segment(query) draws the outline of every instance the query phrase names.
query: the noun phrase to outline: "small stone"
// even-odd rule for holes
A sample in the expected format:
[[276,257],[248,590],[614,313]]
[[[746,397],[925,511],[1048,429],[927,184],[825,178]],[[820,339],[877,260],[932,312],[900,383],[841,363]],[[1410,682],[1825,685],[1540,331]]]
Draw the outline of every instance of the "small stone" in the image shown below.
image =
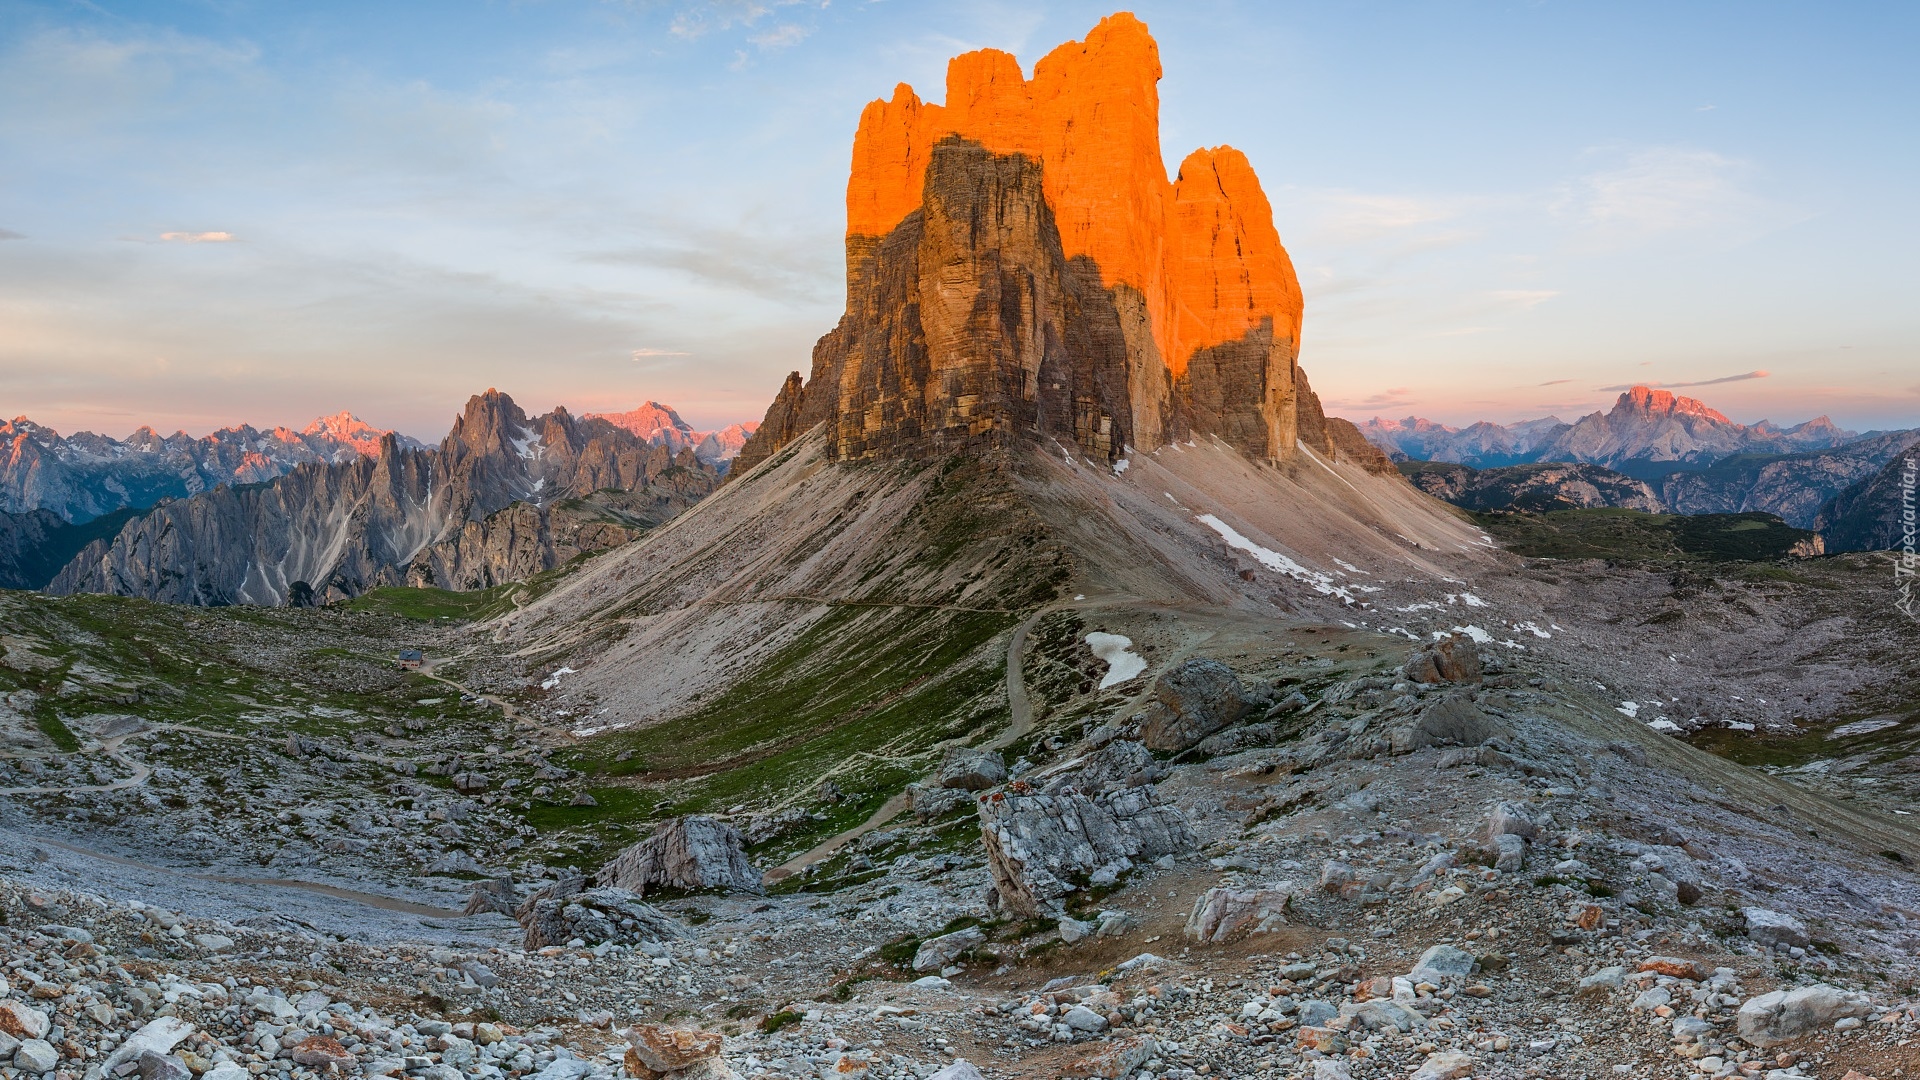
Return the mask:
[[1414,981],[1429,981],[1437,984],[1447,978],[1460,978],[1471,974],[1477,961],[1474,955],[1462,949],[1448,945],[1435,945],[1425,951],[1408,976]]
[[1471,1074],[1473,1066],[1472,1058],[1464,1053],[1453,1051],[1431,1053],[1423,1064],[1411,1075],[1410,1080],[1458,1080]]
[[920,944],[911,965],[913,971],[920,972],[937,971],[947,966],[962,954],[986,941],[986,935],[979,928],[969,927],[958,931],[928,939]]
[[1103,1015],[1083,1005],[1075,1005],[1065,1013],[1061,1020],[1072,1030],[1093,1034],[1106,1031],[1110,1024]]
[[686,1068],[702,1060],[716,1056],[720,1053],[723,1040],[721,1034],[693,1029],[674,1029],[655,1024],[635,1025],[626,1033],[636,1055],[643,1065],[660,1072],[670,1072]]
[[22,1041],[12,1057],[13,1066],[23,1071],[35,1074],[49,1072],[57,1066],[60,1059],[57,1051],[49,1042],[38,1038],[29,1038]]
[[1712,976],[1713,972],[1711,968],[1697,961],[1678,957],[1656,955],[1641,961],[1637,969],[1642,972],[1650,972],[1675,978],[1702,981]]
[[323,1069],[332,1065],[344,1070],[354,1065],[358,1059],[336,1039],[322,1035],[314,1035],[293,1044],[290,1052],[294,1063]]
[[192,1080],[193,1075],[183,1059],[175,1056],[158,1054],[151,1051],[145,1051],[135,1061],[137,1073],[141,1080]]
[[49,1031],[50,1023],[46,1014],[21,1002],[6,1000],[0,1002],[0,1033],[27,1040],[40,1039]]
[[1756,944],[1766,948],[1772,948],[1781,946],[1805,948],[1811,945],[1811,936],[1804,923],[1790,915],[1758,907],[1746,907],[1743,912],[1746,921],[1748,938]]

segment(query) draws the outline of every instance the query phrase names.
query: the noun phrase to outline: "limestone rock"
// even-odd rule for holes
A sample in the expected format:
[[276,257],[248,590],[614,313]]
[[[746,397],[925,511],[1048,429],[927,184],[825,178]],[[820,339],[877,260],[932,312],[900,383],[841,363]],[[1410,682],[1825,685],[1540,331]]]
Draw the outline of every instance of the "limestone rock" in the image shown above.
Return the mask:
[[1291,889],[1235,889],[1227,887],[1215,887],[1209,889],[1198,899],[1185,927],[1185,935],[1190,939],[1205,943],[1220,943],[1244,928],[1255,933],[1266,932],[1287,924],[1286,912],[1294,894]]
[[1471,975],[1477,961],[1473,954],[1453,946],[1445,945],[1435,945],[1426,950],[1416,963],[1408,977],[1415,982],[1432,982],[1437,984],[1448,978],[1458,979]]
[[984,1080],[983,1076],[977,1068],[963,1058],[953,1062],[928,1076],[926,1080]]
[[511,876],[503,876],[474,882],[470,887],[469,897],[463,909],[463,914],[472,915],[491,912],[512,916],[519,905],[520,901]]
[[14,1000],[0,1000],[0,1033],[22,1039],[35,1039],[43,1037],[50,1029],[50,1021],[45,1013],[22,1002]]
[[1473,1067],[1472,1057],[1464,1053],[1455,1051],[1443,1051],[1431,1054],[1411,1075],[1409,1080],[1458,1080],[1471,1075]]
[[1866,996],[1823,983],[1792,990],[1778,990],[1751,998],[1740,1007],[1736,1016],[1739,1036],[1755,1046],[1764,1048],[1830,1027],[1838,1020],[1868,1016],[1871,1010],[1871,1002]]
[[633,1027],[626,1033],[634,1054],[643,1065],[657,1072],[669,1073],[688,1068],[701,1061],[719,1056],[724,1039],[719,1033],[693,1029],[678,1029],[656,1024],[641,1024]]
[[597,873],[595,882],[644,896],[649,889],[669,888],[687,891],[717,889],[761,893],[761,875],[746,859],[741,835],[730,826],[706,816],[689,815],[664,822],[651,836],[625,849]]
[[592,944],[603,942],[647,942],[684,936],[681,927],[671,917],[641,900],[637,894],[623,889],[607,887],[585,890],[584,879],[576,877],[536,891],[514,911],[525,932],[524,947],[530,950],[567,943],[576,939]]
[[1748,938],[1756,944],[1768,948],[1783,946],[1806,948],[1811,944],[1811,937],[1805,924],[1793,916],[1759,907],[1746,907],[1743,912],[1746,921]]
[[945,750],[937,782],[944,788],[980,791],[993,787],[1005,781],[1007,773],[1004,760],[998,752],[953,745]]
[[937,971],[949,965],[961,954],[987,941],[984,932],[977,928],[969,927],[958,931],[928,939],[920,944],[912,961],[912,970],[918,972]]
[[1027,916],[1039,915],[1085,882],[1110,880],[1141,862],[1191,851],[1198,843],[1184,816],[1177,809],[1159,804],[1151,788],[1136,788],[1097,796],[1075,794],[1031,795],[997,792],[979,801],[983,840],[1001,906]]
[[1403,667],[1402,672],[1411,681],[1429,684],[1450,683],[1477,683],[1481,681],[1482,667],[1477,651],[1471,643],[1449,636],[1417,650]]
[[1232,669],[1216,660],[1200,658],[1188,660],[1158,677],[1154,687],[1155,700],[1147,707],[1140,740],[1149,749],[1161,751],[1181,751],[1246,716],[1260,700],[1248,692]]
[[1456,691],[1441,695],[1424,706],[1411,723],[1396,727],[1392,734],[1392,750],[1396,753],[1407,753],[1435,746],[1478,746],[1498,737],[1511,734],[1507,727],[1478,707],[1467,692]]

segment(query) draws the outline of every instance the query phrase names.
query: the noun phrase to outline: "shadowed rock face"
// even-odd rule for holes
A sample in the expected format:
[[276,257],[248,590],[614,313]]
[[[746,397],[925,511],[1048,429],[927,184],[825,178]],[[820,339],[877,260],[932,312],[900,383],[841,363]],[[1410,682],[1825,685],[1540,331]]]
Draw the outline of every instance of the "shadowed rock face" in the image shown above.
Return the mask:
[[[492,585],[552,567],[580,552],[624,541],[640,528],[663,521],[713,488],[718,474],[684,448],[678,456],[601,420],[577,420],[562,410],[531,420],[508,396],[492,390],[472,398],[437,451],[407,451],[389,434],[376,457],[359,457],[341,464],[308,464],[263,486],[221,488],[189,499],[167,502],[79,553],[48,586],[54,593],[101,592],[187,604],[280,604],[301,581],[320,603],[345,598],[381,585],[414,584],[460,589]],[[646,500],[599,498],[599,510],[583,510],[571,497],[647,490]]]
[[1158,143],[1158,47],[1137,18],[1119,14],[1041,60],[1028,80],[1010,55],[989,49],[957,57],[949,68],[946,105],[925,104],[905,85],[863,112],[848,187],[848,304],[840,324],[816,346],[809,380],[789,379],[734,471],[749,469],[818,423],[829,424],[832,459],[929,455],[1057,437],[1099,461],[1198,437],[1219,437],[1251,457],[1290,460],[1301,446],[1385,466],[1385,460],[1343,422],[1324,419],[1296,365],[1302,306],[1297,278],[1273,224],[1270,206],[1246,157],[1228,146],[1194,152],[1169,182]]

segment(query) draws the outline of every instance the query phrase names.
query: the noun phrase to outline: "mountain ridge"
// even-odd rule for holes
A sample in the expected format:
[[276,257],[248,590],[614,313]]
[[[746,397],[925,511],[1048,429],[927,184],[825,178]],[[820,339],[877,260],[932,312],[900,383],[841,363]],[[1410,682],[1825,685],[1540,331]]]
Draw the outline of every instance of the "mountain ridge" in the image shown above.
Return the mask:
[[[406,584],[461,589],[492,585],[557,565],[580,553],[581,541],[597,548],[629,539],[638,528],[657,523],[712,489],[719,474],[684,448],[677,455],[600,419],[575,419],[563,408],[531,418],[508,396],[493,389],[472,397],[437,449],[408,450],[390,433],[376,455],[336,464],[309,462],[265,484],[221,488],[186,499],[163,502],[107,539],[96,540],[72,560],[48,586],[53,593],[102,592],[193,604],[280,604],[296,593],[322,603],[351,597],[377,586]],[[604,490],[653,493],[653,505],[624,505],[586,514],[568,503]]]
[[140,426],[123,441],[84,430],[67,437],[24,416],[0,423],[0,511],[18,514],[47,508],[71,523],[88,520],[126,507],[142,510],[164,498],[184,498],[224,485],[266,482],[306,462],[340,462],[377,453],[381,440],[391,434],[403,447],[418,448],[425,446],[406,436],[376,428],[345,411],[315,420],[299,432],[283,426],[262,431],[246,424],[222,428],[197,439],[181,431],[165,437],[149,426]]
[[1546,461],[1593,463],[1648,481],[1674,471],[1706,468],[1714,462],[1739,453],[1777,453],[1836,448],[1863,436],[1837,428],[1825,415],[1785,429],[1764,420],[1750,426],[1738,424],[1700,400],[1637,385],[1620,394],[1611,410],[1591,413],[1570,424],[1552,416],[1502,426],[1485,420],[1461,429],[1414,417],[1392,422],[1377,416],[1355,426],[1376,446],[1409,459],[1450,461],[1482,468]]

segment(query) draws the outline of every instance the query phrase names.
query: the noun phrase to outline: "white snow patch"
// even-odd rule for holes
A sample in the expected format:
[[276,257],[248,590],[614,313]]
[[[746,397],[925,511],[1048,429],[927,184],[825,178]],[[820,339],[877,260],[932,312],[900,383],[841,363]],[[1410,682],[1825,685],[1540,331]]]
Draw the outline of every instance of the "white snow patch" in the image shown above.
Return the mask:
[[550,674],[540,685],[542,690],[551,690],[559,686],[564,675],[578,673],[569,666],[563,666]]
[[1655,720],[1648,724],[1648,727],[1653,730],[1665,732],[1679,732],[1683,730],[1679,725],[1665,718],[1661,718]]
[[1512,623],[1512,628],[1519,631],[1528,632],[1540,639],[1550,639],[1552,635],[1531,622]]
[[1831,739],[1866,734],[1900,726],[1901,720],[1890,717],[1880,717],[1849,723],[1836,728],[1827,734],[1827,738]]
[[1733,721],[1722,721],[1720,725],[1730,730],[1743,731],[1753,731],[1757,728],[1753,723]]
[[1630,718],[1636,718],[1640,707],[1639,702],[1630,700],[1621,702],[1615,710]]
[[1203,514],[1196,519],[1221,535],[1229,548],[1246,552],[1268,569],[1284,574],[1308,585],[1322,595],[1335,596],[1350,605],[1355,601],[1348,589],[1334,583],[1332,576],[1324,572],[1310,569],[1284,555],[1255,543],[1212,514]]
[[1332,561],[1337,565],[1348,572],[1364,574],[1369,574],[1369,572],[1362,570],[1355,565],[1338,558],[1333,558]]
[[1490,643],[1494,640],[1491,634],[1482,628],[1472,624],[1451,627],[1453,632],[1465,635],[1477,644],[1485,644]]
[[1132,641],[1126,636],[1097,631],[1087,634],[1085,640],[1095,656],[1108,664],[1108,670],[1099,684],[1099,689],[1105,689],[1137,677],[1144,671],[1146,664],[1144,658],[1131,651]]
[[1130,463],[1128,459],[1123,458],[1116,460],[1113,464],[1113,471],[1116,475],[1124,473],[1128,468]]
[[539,444],[539,433],[523,429],[518,437],[510,437],[510,441],[518,455],[523,459],[532,460],[541,456],[545,448]]

